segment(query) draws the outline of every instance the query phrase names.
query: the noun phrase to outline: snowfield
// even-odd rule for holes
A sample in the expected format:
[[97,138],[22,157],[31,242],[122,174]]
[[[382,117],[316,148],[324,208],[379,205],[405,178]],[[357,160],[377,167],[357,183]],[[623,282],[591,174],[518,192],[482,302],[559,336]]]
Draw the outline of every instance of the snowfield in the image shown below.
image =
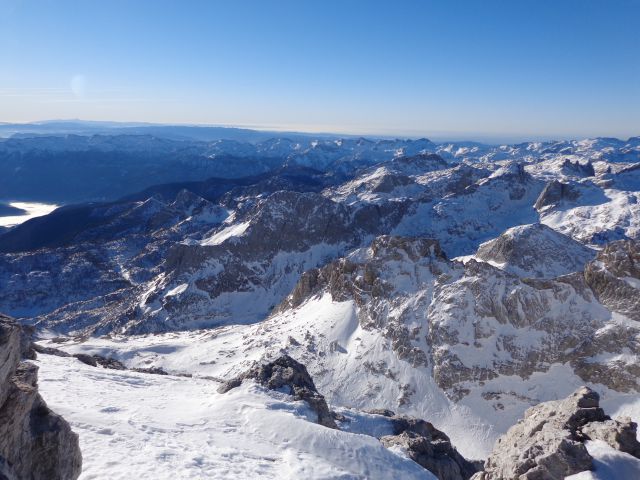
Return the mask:
[[[203,382],[210,387],[210,379],[226,380],[242,372],[254,362],[293,348],[290,339],[313,336],[319,340],[315,345],[319,355],[295,354],[303,359],[320,393],[326,397],[331,408],[359,409],[386,408],[428,420],[450,437],[454,446],[468,459],[485,459],[490,452],[496,440],[518,421],[532,404],[566,397],[586,383],[575,374],[570,366],[561,364],[550,365],[548,372],[537,372],[525,380],[516,375],[502,375],[484,382],[480,388],[472,388],[469,394],[457,403],[447,398],[436,384],[428,367],[414,368],[394,355],[387,340],[359,327],[353,302],[335,302],[326,296],[303,305],[299,310],[284,313],[259,324],[222,327],[218,329],[136,336],[114,336],[110,338],[92,338],[59,344],[52,342],[42,343],[72,353],[82,353],[118,359],[130,368],[159,367],[173,374],[191,374],[194,378],[170,377],[176,382]],[[640,422],[640,399],[637,394],[616,392],[602,385],[589,385],[600,393],[602,406],[611,417],[628,416]],[[411,385],[413,392],[410,400],[402,405],[403,385]],[[84,366],[71,358],[70,367],[96,372],[103,370]],[[147,382],[164,381],[152,375],[130,374]],[[500,391],[501,410],[497,410],[491,395]],[[44,369],[50,358],[59,363],[58,357],[40,356]],[[375,372],[376,365],[384,365],[384,372]],[[65,389],[64,383],[54,385],[59,389]],[[43,388],[43,396],[51,390]],[[214,392],[217,386],[211,386],[209,391]],[[107,379],[110,371],[104,369]]]
[[[266,390],[249,382],[225,394],[217,394],[218,382],[209,379],[155,375],[90,367],[72,358],[41,355],[38,360],[41,393],[51,408],[66,418],[79,435],[83,458],[82,479],[183,479],[192,478],[339,479],[413,479],[434,480],[434,476],[414,462],[383,447],[377,439],[369,435],[335,430],[318,425],[305,403],[292,401],[290,396]],[[380,430],[380,425],[361,423],[361,430]]]

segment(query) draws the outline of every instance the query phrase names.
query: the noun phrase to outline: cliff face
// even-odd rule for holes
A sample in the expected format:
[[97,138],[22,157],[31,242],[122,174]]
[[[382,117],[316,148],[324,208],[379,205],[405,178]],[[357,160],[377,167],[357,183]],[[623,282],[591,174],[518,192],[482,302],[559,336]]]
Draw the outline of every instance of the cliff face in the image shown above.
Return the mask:
[[75,480],[81,472],[82,459],[77,436],[63,418],[50,410],[38,392],[37,381],[37,366],[21,360],[28,354],[28,342],[23,341],[21,328],[10,318],[0,314],[0,480]]

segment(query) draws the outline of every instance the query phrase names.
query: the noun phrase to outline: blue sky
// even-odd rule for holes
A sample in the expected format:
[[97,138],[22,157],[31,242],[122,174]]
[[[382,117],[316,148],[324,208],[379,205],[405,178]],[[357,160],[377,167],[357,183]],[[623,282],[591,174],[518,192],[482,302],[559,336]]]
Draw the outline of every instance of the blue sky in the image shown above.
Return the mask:
[[325,0],[143,1],[0,0],[0,121],[19,122],[58,118],[236,125],[295,130],[461,138],[576,137],[602,135],[623,137],[640,134],[640,0],[387,1]]

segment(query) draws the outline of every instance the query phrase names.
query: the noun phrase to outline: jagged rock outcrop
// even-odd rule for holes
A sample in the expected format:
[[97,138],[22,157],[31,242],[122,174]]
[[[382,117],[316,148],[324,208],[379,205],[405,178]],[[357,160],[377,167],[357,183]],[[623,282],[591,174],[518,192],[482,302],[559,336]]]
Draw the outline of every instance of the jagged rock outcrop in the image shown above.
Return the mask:
[[[102,366],[100,367],[116,370],[128,370],[135,371],[139,373],[144,373],[158,375],[166,375],[170,374],[161,367],[128,368],[121,362],[113,358],[106,357],[99,355],[91,355],[83,353],[70,354],[62,350],[51,347],[47,347],[33,343],[32,346],[33,350],[38,353],[63,357],[73,357],[85,364],[94,367]],[[185,376],[185,374],[181,374],[180,375]]]
[[595,176],[595,170],[591,161],[585,162],[587,163],[582,163],[579,161],[574,162],[567,158],[562,164],[561,169],[562,173],[569,175],[572,175],[584,177],[590,177]]
[[[274,311],[274,317],[304,309],[306,303],[319,301],[326,294],[335,302],[353,302],[359,327],[386,339],[397,358],[410,364],[412,368],[429,367],[436,383],[452,401],[458,401],[476,387],[505,375],[528,379],[537,372],[544,373],[554,364],[567,364],[585,382],[599,383],[621,392],[638,392],[638,366],[632,357],[613,357],[607,354],[626,348],[632,356],[640,352],[640,329],[629,322],[616,322],[609,311],[599,304],[580,271],[553,279],[524,279],[484,262],[470,260],[465,263],[447,260],[436,240],[383,236],[375,239],[370,248],[360,250],[347,257],[305,273],[294,290]],[[317,372],[331,371],[331,358],[337,351],[336,362],[345,349],[363,349],[358,341],[349,346],[349,339],[327,337],[326,341],[313,333],[314,326],[304,326],[306,330],[294,335],[296,342],[289,342],[285,349],[308,363],[315,362]],[[414,402],[411,387],[375,361],[362,361],[362,369],[376,377],[376,381],[395,382],[404,390],[398,394],[398,405],[388,404],[383,406],[394,408]],[[497,390],[489,401],[497,411],[505,407]],[[320,348],[327,350],[318,358],[312,358]]]
[[20,361],[24,354],[21,329],[13,320],[0,314],[0,478],[39,480],[74,480],[80,475],[82,461],[78,438],[64,419],[50,410],[38,392],[37,385],[37,365]]
[[451,444],[449,437],[430,423],[424,420],[411,417],[394,415],[390,418],[395,434],[381,437],[380,441],[388,448],[399,448],[405,452],[407,456],[435,475],[440,480],[466,480],[483,467],[476,463],[466,460]]
[[[434,474],[441,480],[467,480],[482,466],[467,460],[453,447],[449,438],[430,423],[424,420],[402,415],[396,415],[390,410],[381,409],[370,413],[387,416],[393,429],[393,434],[380,437],[382,444],[389,448],[401,448],[413,460]],[[268,363],[255,366],[244,373],[222,384],[219,388],[219,393],[225,393],[241,385],[244,380],[252,380],[269,389],[288,393],[298,400],[304,400],[318,416],[318,423],[331,428],[338,428],[334,420],[337,416],[330,411],[324,398],[317,390],[314,383],[305,366],[287,355],[283,355]]]
[[416,155],[396,157],[389,162],[390,167],[395,170],[402,172],[407,175],[428,173],[428,172],[445,169],[449,167],[446,161],[439,155],[431,153],[424,153]]
[[317,390],[314,383],[305,366],[287,355],[284,355],[266,364],[256,366],[244,373],[224,383],[219,389],[219,393],[225,393],[238,386],[245,380],[250,379],[271,390],[285,391],[296,399],[305,401],[318,416],[317,423],[330,428],[337,428],[333,415],[329,409],[324,397]]
[[568,200],[573,201],[578,199],[580,195],[578,190],[569,184],[563,183],[557,180],[553,180],[548,182],[539,196],[535,203],[535,209],[539,211],[545,207],[558,204],[562,201]]
[[499,438],[492,453],[485,463],[485,470],[472,478],[476,480],[562,480],[567,476],[592,469],[592,459],[584,444],[586,440],[603,440],[614,448],[637,456],[640,445],[636,438],[636,424],[627,420],[619,421],[611,420],[599,405],[599,394],[587,387],[582,387],[566,399],[542,403],[527,410],[523,418],[504,435]]

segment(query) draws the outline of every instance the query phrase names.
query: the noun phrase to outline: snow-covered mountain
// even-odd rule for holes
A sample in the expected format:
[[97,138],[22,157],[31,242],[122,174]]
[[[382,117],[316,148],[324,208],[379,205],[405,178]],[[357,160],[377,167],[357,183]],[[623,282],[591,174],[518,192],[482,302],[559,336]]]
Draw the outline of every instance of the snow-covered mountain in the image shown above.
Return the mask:
[[[291,134],[284,137],[265,136],[264,132],[239,131],[237,136],[231,128],[224,137],[217,129],[209,136],[204,129],[185,127],[186,134],[177,134],[169,128],[135,126],[119,129],[112,126],[96,129],[70,128],[65,135],[45,128],[40,134],[24,134],[0,140],[0,188],[2,199],[67,203],[100,200],[112,200],[157,184],[181,181],[194,181],[209,177],[234,178],[261,174],[286,166],[301,166],[348,176],[361,169],[396,158],[437,155],[451,164],[467,161],[492,163],[510,160],[533,162],[551,161],[613,163],[633,163],[640,161],[640,137],[633,137],[625,141],[607,138],[580,141],[534,142],[515,145],[487,145],[473,142],[435,143],[427,139],[386,139],[376,140],[352,137],[345,138]],[[37,131],[22,125],[18,130]]]
[[[125,149],[167,152],[182,159],[178,143],[225,166],[225,158],[262,159],[252,176],[162,184],[112,202],[71,205],[13,228],[0,236],[0,310],[36,326],[48,345],[72,354],[98,355],[121,362],[122,368],[161,369],[172,378],[145,379],[144,373],[124,372],[122,396],[111,396],[109,402],[121,404],[136,381],[159,391],[173,385],[178,391],[165,401],[179,402],[179,390],[202,403],[198,393],[244,372],[256,362],[267,362],[286,354],[304,364],[332,409],[353,421],[341,423],[341,433],[324,434],[321,426],[303,424],[304,407],[252,386],[193,408],[220,407],[220,418],[195,441],[221,442],[213,433],[227,416],[251,415],[255,422],[257,462],[238,472],[257,472],[267,450],[281,440],[268,432],[273,422],[288,422],[302,434],[287,439],[293,446],[288,455],[303,459],[313,478],[355,475],[371,467],[371,478],[390,478],[409,467],[369,438],[385,436],[380,418],[367,417],[365,410],[384,409],[430,421],[469,459],[485,459],[495,440],[517,421],[529,406],[567,396],[585,383],[598,392],[608,412],[638,418],[640,383],[640,206],[640,141],[607,139],[494,146],[471,143],[437,144],[426,140],[276,139],[250,144],[227,141],[201,142],[150,138],[88,137],[72,138],[65,152],[90,148],[110,153]],[[97,375],[72,359],[42,356],[42,373],[58,376],[82,398],[92,395],[91,379],[109,384],[115,381],[112,371]],[[86,400],[62,412],[85,431],[92,449],[103,444],[99,431],[109,415],[95,417],[96,425],[81,422],[92,404]],[[0,151],[14,154],[32,140],[51,153],[63,139],[40,138],[7,140]],[[388,470],[362,462],[348,468],[342,455],[371,455],[387,459]],[[245,424],[228,426],[236,451],[251,429]],[[67,395],[52,384],[48,393],[63,407]],[[332,461],[327,449],[332,441],[342,446]],[[174,418],[193,427],[203,419],[195,413],[192,419]],[[274,456],[274,465],[289,461],[282,451]],[[218,458],[200,471],[225,463]],[[131,436],[145,436],[144,429],[136,427]],[[154,416],[165,407],[153,401]],[[267,408],[265,415],[252,416],[255,409]],[[167,428],[154,417],[155,429]],[[358,453],[344,451],[349,442]],[[355,432],[370,436],[356,441]],[[319,449],[299,449],[306,443]]]
[[[496,437],[517,420],[527,406],[566,394],[586,382],[600,387],[605,402],[619,408],[637,408],[637,384],[640,326],[628,318],[637,314],[635,306],[625,306],[628,317],[610,308],[600,292],[612,291],[619,280],[612,274],[605,287],[587,273],[580,272],[552,280],[525,280],[485,263],[470,260],[466,263],[447,260],[436,241],[378,237],[369,248],[360,249],[324,267],[306,272],[292,293],[277,308],[269,318],[260,323],[185,334],[81,342],[70,351],[97,353],[118,358],[135,366],[159,366],[169,371],[221,378],[230,377],[257,360],[288,353],[308,366],[319,388],[332,404],[364,409],[385,408],[426,418],[445,431],[464,453],[478,459],[486,454]],[[606,257],[600,256],[587,266],[612,269]],[[624,347],[616,342],[618,338],[630,339]],[[469,443],[470,428],[475,441]],[[158,350],[173,353],[157,355]]]

